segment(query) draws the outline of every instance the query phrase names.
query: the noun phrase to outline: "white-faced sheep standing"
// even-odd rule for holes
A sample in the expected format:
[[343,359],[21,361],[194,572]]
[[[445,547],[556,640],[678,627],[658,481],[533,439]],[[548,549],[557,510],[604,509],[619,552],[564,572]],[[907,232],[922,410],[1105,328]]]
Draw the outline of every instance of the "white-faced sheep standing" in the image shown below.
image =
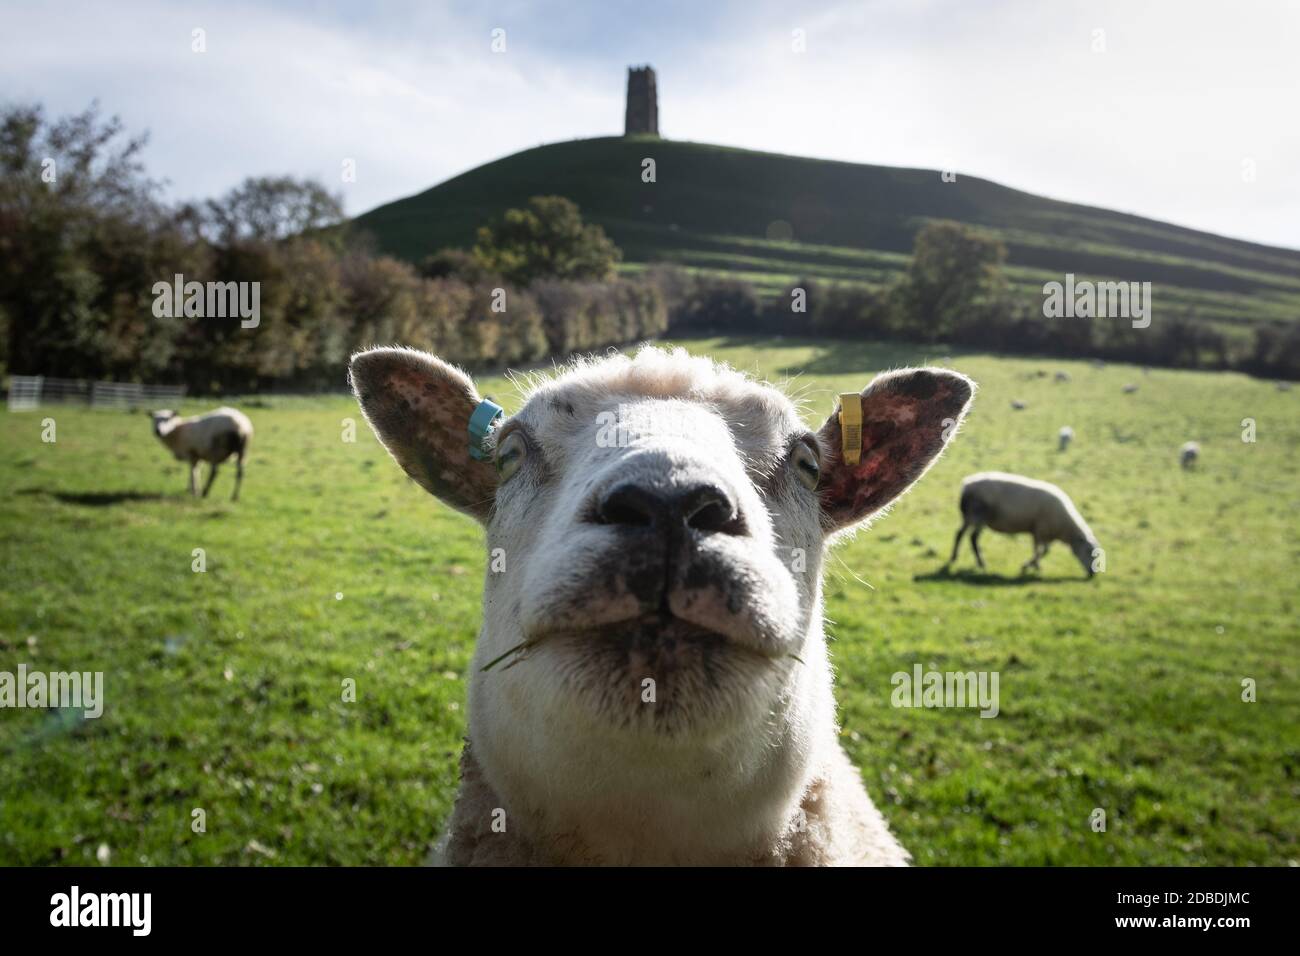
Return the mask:
[[154,433],[178,460],[190,462],[190,494],[197,495],[197,479],[200,462],[210,462],[210,474],[202,492],[203,497],[208,495],[220,464],[232,456],[236,456],[236,481],[231,501],[237,500],[242,482],[244,460],[253,431],[252,423],[244,414],[234,408],[223,407],[203,415],[183,418],[170,410],[160,410],[152,413]]
[[1099,546],[1095,537],[1071,500],[1061,489],[1050,483],[1008,473],[987,472],[969,476],[963,481],[960,502],[962,520],[948,565],[956,560],[963,534],[971,530],[971,546],[980,569],[985,567],[978,543],[979,535],[985,527],[1004,534],[1031,534],[1034,541],[1033,555],[1022,568],[1022,573],[1039,569],[1039,563],[1053,541],[1065,542],[1090,578],[1093,574],[1094,552]]
[[1074,430],[1069,426],[1063,426],[1058,433],[1058,449],[1061,453],[1067,450],[1074,437]]
[[1185,469],[1189,469],[1195,466],[1199,460],[1200,454],[1200,447],[1198,443],[1194,441],[1188,441],[1180,448],[1180,460],[1181,466]]
[[891,503],[928,469],[967,412],[974,384],[954,372],[910,368],[881,375],[853,398],[862,414],[845,447],[837,414],[812,432],[783,393],[705,358],[646,346],[634,355],[575,361],[553,379],[535,378],[521,410],[472,446],[466,423],[487,424],[500,409],[481,401],[469,377],[431,355],[403,349],[375,349],[353,357],[350,377],[366,418],[395,459],[422,488],[485,525],[487,550],[505,560],[484,575],[484,612],[468,689],[468,730],[458,795],[434,859],[449,864],[905,864],[907,860],[839,742],[823,616],[821,573],[827,544]]

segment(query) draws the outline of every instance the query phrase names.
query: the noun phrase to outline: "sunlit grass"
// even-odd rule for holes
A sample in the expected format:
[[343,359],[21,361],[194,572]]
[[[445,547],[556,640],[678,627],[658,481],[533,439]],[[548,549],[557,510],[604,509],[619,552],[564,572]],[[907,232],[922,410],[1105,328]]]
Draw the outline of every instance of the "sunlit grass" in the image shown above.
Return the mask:
[[[826,585],[844,743],[895,831],[921,864],[1282,864],[1300,857],[1300,770],[1297,596],[1300,396],[1242,376],[1164,371],[867,345],[764,339],[686,343],[798,391],[816,422],[839,392],[861,387],[877,369],[943,359],[982,385],[971,420],[948,454],[890,514],[837,552]],[[385,455],[347,397],[243,401],[256,429],[240,503],[228,503],[233,475],[227,468],[205,502],[185,496],[186,473],[151,437],[146,415],[59,408],[0,415],[0,669],[104,670],[107,706],[99,721],[30,709],[0,711],[0,863],[92,863],[102,843],[115,863],[417,863],[424,859],[453,798],[484,560],[478,527],[422,494]],[[969,471],[1010,469],[1057,482],[1073,496],[1106,548],[1107,571],[1089,583],[1059,546],[1044,561],[1041,579],[1017,579],[1029,542],[984,535],[991,577],[972,577],[969,551],[952,577],[938,576],[958,523],[957,485]],[[918,663],[943,670],[998,670],[1002,712],[993,720],[969,711],[892,709],[890,675]],[[1188,438],[1202,443],[1202,467],[1183,473],[1176,452]],[[513,409],[514,388],[495,378],[482,387]],[[1056,452],[1056,429],[1068,423],[1077,435],[1067,454]],[[1259,703],[1241,702],[1241,679],[1257,681]],[[1255,418],[1259,441],[1243,444],[1241,420]],[[56,419],[57,443],[40,441],[44,417]],[[1088,827],[1094,807],[1107,811],[1106,833]],[[194,809],[206,810],[206,833],[191,830]],[[356,703],[342,700],[346,678],[356,681]],[[201,547],[208,571],[190,570]]]

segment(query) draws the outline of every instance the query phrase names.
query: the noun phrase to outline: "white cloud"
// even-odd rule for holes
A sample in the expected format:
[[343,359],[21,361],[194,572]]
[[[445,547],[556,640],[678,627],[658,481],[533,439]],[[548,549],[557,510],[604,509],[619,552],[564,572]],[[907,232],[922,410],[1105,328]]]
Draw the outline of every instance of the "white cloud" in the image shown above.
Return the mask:
[[[661,127],[676,138],[871,163],[939,168],[948,165],[1022,189],[1262,241],[1300,246],[1300,125],[1293,122],[1298,85],[1288,37],[1300,33],[1300,6],[1243,1],[1226,8],[1203,0],[1074,3],[859,2],[790,11],[789,5],[735,4],[725,15],[697,13],[690,4],[654,8],[593,4],[557,26],[548,7],[379,7],[361,16],[326,7],[270,11],[234,4],[171,5],[153,1],[126,6],[91,3],[8,7],[0,57],[0,83],[11,99],[40,99],[54,114],[79,109],[96,95],[134,129],[151,128],[150,168],[172,180],[177,198],[215,194],[253,173],[313,174],[343,192],[352,213],[418,191],[474,166],[540,143],[621,132],[624,66],[651,61],[659,73]],[[506,27],[508,52],[490,52],[490,28]],[[190,53],[190,30],[206,29],[208,53]],[[357,183],[340,182],[342,159],[357,160]],[[794,28],[806,30],[807,53],[790,51]],[[1092,53],[1093,29],[1105,29],[1106,53]],[[594,20],[587,31],[564,32],[584,14]],[[1256,180],[1242,181],[1242,162],[1255,161]]]
[[[602,91],[579,71],[553,70],[550,63],[525,50],[491,54],[486,30],[470,37],[464,25],[446,18],[425,31],[423,44],[313,24],[301,17],[222,4],[179,11],[167,4],[137,4],[128,18],[101,4],[84,4],[75,9],[24,8],[12,36],[59,37],[61,56],[46,44],[19,44],[4,53],[0,80],[12,100],[36,99],[54,113],[78,110],[98,96],[107,112],[120,113],[130,129],[148,128],[153,136],[146,157],[152,171],[171,179],[176,198],[215,194],[251,174],[288,172],[316,176],[343,193],[352,213],[428,187],[449,176],[527,146],[559,139],[621,132],[621,96],[617,73]],[[191,29],[205,29],[207,52],[191,52]],[[356,159],[357,182],[342,183],[343,159]]]
[[[860,162],[956,169],[1039,194],[1136,213],[1215,232],[1300,247],[1300,124],[1290,122],[1300,90],[1286,36],[1300,30],[1300,7],[1241,4],[1229,16],[1222,7],[1173,0],[1149,3],[1003,4],[995,16],[986,4],[853,5],[802,22],[780,12],[765,17],[750,34],[731,43],[717,68],[680,77],[661,73],[661,123],[672,136]],[[788,32],[794,24],[808,29],[807,53],[791,53]],[[1259,174],[1253,183],[1241,178],[1244,159],[1255,159]],[[1105,29],[1106,53],[1091,52],[1094,28]]]

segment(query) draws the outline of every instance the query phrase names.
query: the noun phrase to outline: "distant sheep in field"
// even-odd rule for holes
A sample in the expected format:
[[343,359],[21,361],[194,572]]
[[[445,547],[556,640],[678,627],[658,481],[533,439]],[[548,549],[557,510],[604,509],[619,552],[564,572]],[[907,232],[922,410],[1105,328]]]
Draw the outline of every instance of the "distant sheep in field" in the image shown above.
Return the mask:
[[814,432],[785,395],[709,359],[647,346],[630,356],[575,360],[552,377],[533,376],[520,410],[493,428],[499,408],[483,402],[469,376],[426,353],[382,347],[353,356],[350,378],[367,419],[398,464],[425,490],[483,523],[486,551],[509,556],[498,572],[485,574],[482,623],[469,676],[467,731],[457,796],[433,859],[450,865],[583,865],[906,864],[908,854],[891,834],[841,745],[822,610],[822,565],[830,542],[879,513],[921,477],[957,430],[975,386],[957,373],[932,368],[889,371],[854,393]]
[[1188,441],[1180,448],[1180,460],[1181,466],[1185,469],[1189,469],[1196,465],[1199,460],[1200,454],[1200,447],[1198,443],[1194,441]]
[[1034,556],[1021,568],[1022,573],[1039,569],[1039,563],[1053,541],[1063,541],[1069,548],[1091,579],[1094,573],[1094,552],[1099,546],[1095,537],[1071,500],[1062,490],[1053,484],[1009,473],[987,472],[969,476],[963,481],[960,502],[963,521],[955,540],[952,554],[946,567],[956,560],[963,533],[972,528],[971,545],[980,569],[985,567],[978,545],[978,538],[984,527],[1006,534],[1030,533],[1034,539]]
[[252,424],[244,414],[233,408],[223,407],[204,415],[184,419],[171,410],[160,410],[152,413],[154,433],[178,460],[190,462],[190,494],[196,496],[199,463],[203,461],[210,463],[210,474],[201,494],[207,496],[215,478],[218,466],[232,455],[237,455],[235,485],[231,501],[237,501],[242,481],[244,457],[253,432]]
[[1059,371],[1055,373],[1054,380],[1059,383],[1067,383],[1071,381],[1071,377],[1066,371]]
[[1140,386],[1134,383],[1128,383],[1123,386],[1122,391],[1126,394],[1131,394],[1137,392]]
[[1073,429],[1069,426],[1063,426],[1058,433],[1058,449],[1061,453],[1067,450],[1074,436]]
[[1023,410],[1026,408],[1026,404],[1020,400],[1014,400],[1010,403],[1013,410]]

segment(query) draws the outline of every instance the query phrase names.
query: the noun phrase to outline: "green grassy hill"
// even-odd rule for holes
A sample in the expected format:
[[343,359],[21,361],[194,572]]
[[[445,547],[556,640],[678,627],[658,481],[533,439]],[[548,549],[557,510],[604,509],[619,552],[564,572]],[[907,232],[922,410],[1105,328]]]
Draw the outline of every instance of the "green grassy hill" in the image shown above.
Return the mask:
[[[532,195],[555,194],[571,198],[623,248],[630,269],[655,261],[672,261],[697,269],[741,275],[770,292],[801,276],[870,283],[883,282],[905,265],[916,231],[928,219],[952,219],[992,229],[1008,243],[1011,280],[1029,291],[1063,275],[1153,282],[1158,310],[1193,308],[1200,318],[1223,324],[1300,319],[1300,252],[1236,240],[1111,211],[1047,199],[966,175],[945,184],[937,171],[851,164],[645,137],[611,137],[551,144],[527,150],[474,169],[414,196],[379,207],[357,218],[356,224],[376,237],[381,250],[415,262],[441,247],[471,245],[476,228],[508,207],[522,205]],[[657,182],[642,182],[642,160],[655,159]]]

